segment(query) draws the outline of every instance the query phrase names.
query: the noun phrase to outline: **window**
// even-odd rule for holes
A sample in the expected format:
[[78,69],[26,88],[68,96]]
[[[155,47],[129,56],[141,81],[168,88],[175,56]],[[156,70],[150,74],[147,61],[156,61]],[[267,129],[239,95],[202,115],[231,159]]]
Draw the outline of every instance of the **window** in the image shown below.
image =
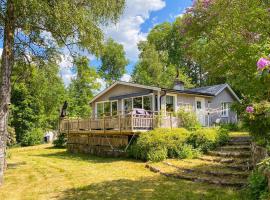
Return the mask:
[[146,110],[152,110],[152,96],[143,96],[143,108]]
[[97,105],[97,117],[100,117],[104,115],[105,116],[117,115],[118,107],[118,102],[116,101],[108,101],[106,102],[98,102]]
[[99,117],[103,115],[103,103],[97,103],[97,117]]
[[142,108],[142,97],[136,97],[134,98],[133,99],[133,108]]
[[174,96],[166,96],[166,112],[174,112]]
[[111,111],[113,116],[117,115],[118,109],[118,105],[117,101],[113,101],[112,103],[111,101]]
[[222,102],[221,105],[221,116],[224,117],[228,117],[229,113],[229,103],[225,102]]
[[196,107],[198,110],[202,109],[202,106],[201,101],[196,101]]
[[130,99],[124,99],[124,110],[127,111],[131,111],[132,109],[132,98],[128,98]]
[[111,102],[104,102],[104,115],[106,116],[110,116],[111,114]]

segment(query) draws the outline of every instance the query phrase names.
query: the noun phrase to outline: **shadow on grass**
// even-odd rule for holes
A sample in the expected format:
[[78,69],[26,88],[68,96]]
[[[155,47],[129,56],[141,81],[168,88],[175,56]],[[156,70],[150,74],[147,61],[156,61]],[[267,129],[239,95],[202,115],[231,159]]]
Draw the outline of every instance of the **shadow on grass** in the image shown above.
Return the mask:
[[36,154],[32,156],[37,156],[49,158],[54,158],[68,160],[84,161],[88,161],[92,163],[110,163],[120,161],[127,161],[137,163],[142,163],[142,161],[132,159],[128,158],[117,158],[105,157],[97,156],[89,154],[75,153],[71,153],[67,151],[60,151],[62,152],[57,152],[45,154]]
[[206,200],[210,199],[225,200],[233,200],[240,199],[239,195],[236,191],[213,186],[211,187],[198,183],[191,183],[193,182],[175,180],[170,178],[158,177],[153,178],[146,178],[138,180],[121,179],[117,180],[107,181],[101,183],[91,184],[87,186],[82,187],[74,188],[64,191],[60,198],[57,199],[64,200],[84,200],[89,199],[93,200],[97,199],[112,199],[116,200],[119,199],[123,200],[128,199],[155,199],[159,200],[168,199],[195,200]]

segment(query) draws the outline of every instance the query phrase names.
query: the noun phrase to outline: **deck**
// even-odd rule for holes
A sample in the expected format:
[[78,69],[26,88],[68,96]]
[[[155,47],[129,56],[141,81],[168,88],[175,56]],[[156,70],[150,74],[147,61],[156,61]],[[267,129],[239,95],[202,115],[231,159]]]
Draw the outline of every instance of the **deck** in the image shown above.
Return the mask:
[[163,117],[153,114],[149,115],[127,114],[121,114],[113,116],[105,116],[97,118],[77,119],[65,119],[61,120],[60,125],[60,132],[69,133],[82,133],[105,134],[123,134],[125,135],[138,134],[142,132],[148,131],[158,127],[179,127],[179,122],[178,118],[174,117],[171,115]]

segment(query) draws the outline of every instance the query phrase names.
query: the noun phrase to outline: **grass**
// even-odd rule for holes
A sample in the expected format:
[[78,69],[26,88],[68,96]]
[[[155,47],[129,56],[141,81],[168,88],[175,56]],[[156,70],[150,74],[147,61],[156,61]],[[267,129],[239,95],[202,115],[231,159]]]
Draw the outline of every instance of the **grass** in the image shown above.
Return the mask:
[[249,136],[249,133],[247,132],[241,132],[237,131],[239,132],[231,132],[228,134],[232,137],[246,136]]
[[63,149],[55,149],[48,145],[41,145],[35,147],[19,148],[9,149],[8,167],[9,166],[5,174],[5,183],[0,189],[0,199],[7,200],[11,199],[30,200],[54,199],[67,200],[80,199],[78,200],[91,199],[163,199],[200,200],[235,200],[240,199],[240,195],[238,191],[232,189],[199,183],[197,183],[169,178],[154,173],[145,168],[145,163],[127,159],[98,158],[94,156],[78,154],[69,154]]

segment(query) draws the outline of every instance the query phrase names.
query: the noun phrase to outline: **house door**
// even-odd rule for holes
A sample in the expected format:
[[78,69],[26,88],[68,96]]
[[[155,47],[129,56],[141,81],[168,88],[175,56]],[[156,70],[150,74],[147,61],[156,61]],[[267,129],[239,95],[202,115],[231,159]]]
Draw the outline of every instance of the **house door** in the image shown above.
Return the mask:
[[197,119],[198,119],[202,126],[205,126],[205,99],[203,98],[196,97],[195,100],[195,106]]

